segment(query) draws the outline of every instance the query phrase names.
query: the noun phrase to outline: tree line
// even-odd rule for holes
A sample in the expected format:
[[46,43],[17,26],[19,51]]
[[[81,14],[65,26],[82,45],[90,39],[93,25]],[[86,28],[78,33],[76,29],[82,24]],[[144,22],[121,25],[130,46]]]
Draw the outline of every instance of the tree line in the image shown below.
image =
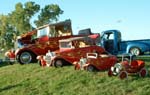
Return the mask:
[[[35,28],[32,23],[34,23],[36,27],[42,26],[42,25],[50,23],[54,21],[58,21],[59,16],[62,14],[63,14],[63,10],[58,6],[60,5],[54,4],[49,4],[44,6],[44,8],[41,8],[40,5],[35,3],[35,2],[30,1],[23,4],[20,2],[15,5],[15,10],[14,10],[6,15],[0,14],[0,49],[3,48],[9,48],[14,46],[14,42],[17,36],[29,31],[33,30]],[[38,18],[33,21],[30,20],[33,19],[33,17],[37,17]]]

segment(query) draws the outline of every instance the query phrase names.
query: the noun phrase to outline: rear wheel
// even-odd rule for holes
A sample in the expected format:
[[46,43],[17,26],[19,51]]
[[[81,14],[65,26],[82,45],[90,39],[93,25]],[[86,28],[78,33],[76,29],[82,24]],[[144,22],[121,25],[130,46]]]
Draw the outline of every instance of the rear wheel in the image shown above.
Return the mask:
[[135,47],[134,47],[130,49],[130,53],[133,55],[136,55],[137,56],[141,54],[141,52],[139,48]]
[[26,64],[31,63],[34,59],[34,55],[32,53],[28,52],[24,52],[20,53],[18,60],[20,64]]
[[120,79],[124,79],[128,78],[128,75],[126,71],[121,71],[118,76]]
[[64,61],[60,59],[57,59],[54,64],[55,67],[62,67],[64,65]]
[[142,68],[139,73],[139,76],[142,77],[146,77],[147,75],[147,70],[144,68]]
[[93,72],[96,71],[95,67],[91,65],[90,65],[88,66],[87,67],[87,71]]

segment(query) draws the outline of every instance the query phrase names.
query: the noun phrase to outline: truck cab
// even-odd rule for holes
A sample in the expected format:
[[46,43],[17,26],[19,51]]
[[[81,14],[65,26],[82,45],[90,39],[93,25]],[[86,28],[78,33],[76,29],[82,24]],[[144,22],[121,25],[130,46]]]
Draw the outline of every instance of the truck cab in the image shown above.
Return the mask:
[[117,30],[106,30],[108,31],[103,31],[102,34],[101,39],[101,43],[100,41],[102,48],[103,46],[106,50],[107,51],[111,53],[112,54],[117,55],[127,53],[131,53],[133,55],[137,55],[135,56],[142,54],[146,53],[144,52],[149,52],[150,50],[150,39],[135,40],[123,41],[122,42],[121,36],[121,32]]
[[121,41],[121,33],[119,31],[115,30],[108,30],[110,31],[106,31],[102,32],[101,41],[101,46],[105,48],[106,50],[107,51],[111,53],[112,54],[117,54],[119,50],[119,44]]

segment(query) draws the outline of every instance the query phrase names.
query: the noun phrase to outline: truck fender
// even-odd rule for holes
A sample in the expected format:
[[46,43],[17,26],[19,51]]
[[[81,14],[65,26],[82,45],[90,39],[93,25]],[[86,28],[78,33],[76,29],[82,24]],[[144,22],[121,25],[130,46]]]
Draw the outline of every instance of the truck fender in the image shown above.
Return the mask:
[[148,45],[141,43],[135,43],[137,44],[130,43],[132,44],[128,44],[126,49],[126,53],[130,53],[130,49],[135,47],[140,49],[141,54],[142,53],[149,50],[150,48],[149,49]]

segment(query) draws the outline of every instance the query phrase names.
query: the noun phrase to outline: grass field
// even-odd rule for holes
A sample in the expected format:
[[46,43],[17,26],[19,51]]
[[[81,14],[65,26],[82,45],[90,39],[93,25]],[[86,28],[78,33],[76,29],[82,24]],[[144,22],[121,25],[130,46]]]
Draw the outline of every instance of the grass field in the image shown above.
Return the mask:
[[[46,67],[41,67],[37,64],[31,64],[21,65],[17,63],[13,65],[11,65],[4,63],[6,64],[0,64],[0,95],[149,95],[150,91],[150,79],[149,75],[145,78],[141,78],[135,75],[133,76],[129,76],[129,78],[125,80],[121,80],[117,77],[109,77],[108,78],[106,70],[105,72],[95,72],[79,71],[75,71],[73,67],[74,66],[67,66],[62,68]],[[150,63],[149,58],[147,58],[143,60],[146,60],[147,67],[149,70],[149,65]]]

